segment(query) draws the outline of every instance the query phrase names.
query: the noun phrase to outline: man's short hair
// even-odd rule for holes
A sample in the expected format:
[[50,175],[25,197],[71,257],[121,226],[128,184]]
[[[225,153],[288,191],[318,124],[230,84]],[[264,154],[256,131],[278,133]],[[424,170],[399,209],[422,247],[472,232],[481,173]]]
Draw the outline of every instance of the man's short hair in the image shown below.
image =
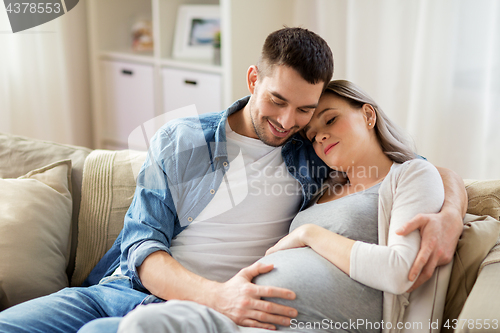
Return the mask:
[[332,78],[334,65],[332,52],[325,40],[315,33],[306,29],[297,27],[292,28],[285,27],[270,34],[265,40],[259,60],[257,65],[258,73],[264,76],[272,75],[273,67],[277,65],[283,65],[294,69],[300,74],[303,79],[312,84],[316,84],[320,82],[324,82],[324,89]]

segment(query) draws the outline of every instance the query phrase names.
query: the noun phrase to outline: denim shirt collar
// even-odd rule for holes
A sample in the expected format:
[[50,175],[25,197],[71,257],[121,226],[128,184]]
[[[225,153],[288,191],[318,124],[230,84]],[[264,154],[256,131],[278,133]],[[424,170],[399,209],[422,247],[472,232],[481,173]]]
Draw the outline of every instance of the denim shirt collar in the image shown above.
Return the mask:
[[206,117],[204,123],[207,125],[203,128],[207,144],[210,146],[212,154],[212,158],[216,159],[223,158],[227,158],[228,154],[227,153],[226,123],[228,116],[243,109],[250,99],[250,96],[246,96],[236,101],[228,108],[222,112],[212,114],[200,115],[200,119]]

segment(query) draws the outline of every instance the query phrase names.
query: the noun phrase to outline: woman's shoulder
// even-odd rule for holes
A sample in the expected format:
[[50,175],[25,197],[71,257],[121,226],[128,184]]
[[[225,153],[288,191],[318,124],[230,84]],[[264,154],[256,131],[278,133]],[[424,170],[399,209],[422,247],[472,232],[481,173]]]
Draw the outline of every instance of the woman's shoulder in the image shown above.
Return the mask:
[[402,174],[410,172],[420,172],[439,173],[437,169],[433,164],[428,161],[423,159],[418,158],[416,159],[412,159],[407,161],[403,163],[393,163],[393,166],[391,168],[391,173]]
[[433,164],[426,160],[422,159],[413,159],[405,162],[401,164],[395,162],[391,168],[390,177],[392,181],[398,183],[402,184],[411,182],[413,185],[416,182],[423,182],[433,184],[442,184],[441,177],[438,170]]
[[415,159],[399,164],[393,164],[390,174],[386,176],[379,191],[381,204],[391,208],[395,201],[398,200],[399,204],[408,204],[408,202],[420,203],[425,202],[430,205],[430,203],[441,205],[444,199],[444,188],[442,179],[436,167],[430,162],[420,159]]

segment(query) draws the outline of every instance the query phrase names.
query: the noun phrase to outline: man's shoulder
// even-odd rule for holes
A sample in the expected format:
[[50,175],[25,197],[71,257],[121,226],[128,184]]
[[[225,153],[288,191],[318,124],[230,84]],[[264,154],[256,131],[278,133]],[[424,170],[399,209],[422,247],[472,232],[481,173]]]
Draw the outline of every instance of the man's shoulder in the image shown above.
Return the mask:
[[173,162],[177,163],[181,160],[191,159],[193,156],[206,157],[207,141],[214,137],[217,127],[223,116],[223,112],[218,112],[196,116],[173,119],[161,127],[152,138],[150,146],[150,152],[157,160],[161,160],[165,163],[169,163]]
[[294,163],[302,164],[307,161],[314,161],[319,163],[320,166],[324,164],[321,160],[316,154],[312,145],[311,142],[303,137],[298,133],[292,137],[283,145],[282,150],[284,156],[289,156],[293,158]]
[[220,122],[224,115],[224,111],[219,112],[206,113],[199,115],[190,116],[173,119],[164,124],[159,130],[159,134],[175,134],[175,132],[179,131],[181,132],[195,130],[195,131],[216,128]]

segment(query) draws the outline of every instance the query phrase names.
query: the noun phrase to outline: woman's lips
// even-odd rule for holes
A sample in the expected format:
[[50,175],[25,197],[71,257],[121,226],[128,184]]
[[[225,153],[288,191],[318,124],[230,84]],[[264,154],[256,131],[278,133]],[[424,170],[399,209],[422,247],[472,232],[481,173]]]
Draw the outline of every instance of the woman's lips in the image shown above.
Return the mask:
[[284,130],[280,129],[272,124],[269,120],[267,120],[270,126],[272,133],[276,136],[280,137],[284,137],[288,136],[288,135],[290,131],[288,130]]
[[332,148],[338,144],[338,142],[329,145],[325,148],[324,153],[326,155],[330,152]]

